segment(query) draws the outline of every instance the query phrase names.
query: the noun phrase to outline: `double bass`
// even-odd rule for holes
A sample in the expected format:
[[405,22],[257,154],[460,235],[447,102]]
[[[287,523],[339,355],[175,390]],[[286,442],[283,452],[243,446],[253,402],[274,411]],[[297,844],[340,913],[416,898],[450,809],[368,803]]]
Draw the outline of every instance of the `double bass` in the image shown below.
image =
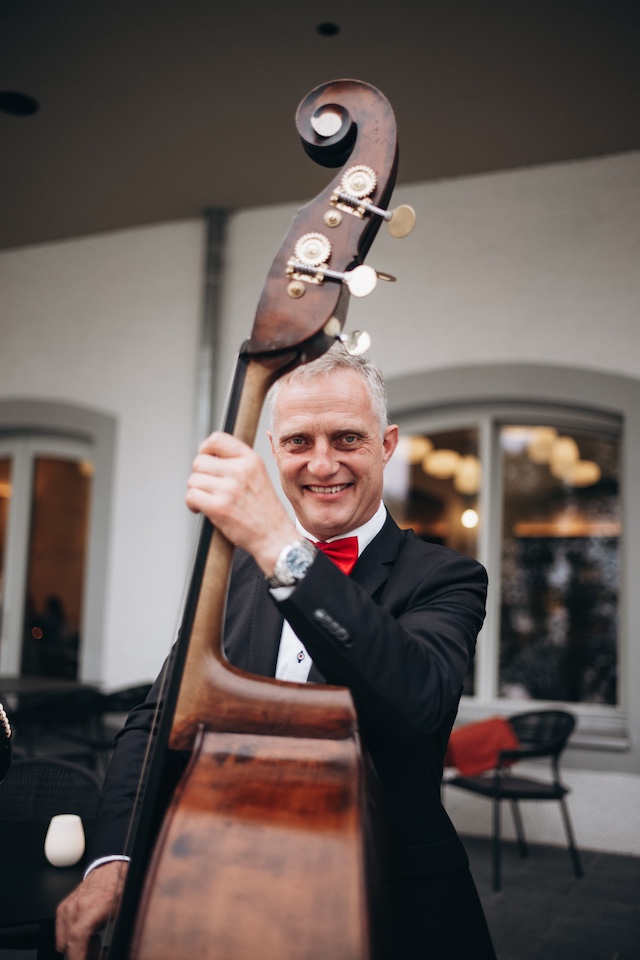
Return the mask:
[[[376,858],[367,800],[367,762],[360,745],[357,716],[347,688],[289,683],[251,675],[230,665],[223,654],[222,629],[233,546],[205,519],[202,526],[179,634],[166,675],[162,714],[157,720],[132,849],[130,867],[108,956],[141,960],[288,958],[292,960],[365,960],[381,955],[369,905],[376,889]],[[414,222],[411,207],[388,210],[397,168],[396,124],[390,104],[376,88],[358,81],[342,80],[316,87],[300,104],[295,121],[306,153],[321,165],[341,169],[320,196],[299,211],[271,267],[258,306],[252,333],[240,351],[223,429],[252,445],[266,394],[275,380],[296,366],[321,356],[339,338],[354,352],[363,348],[360,336],[342,334],[349,295],[363,296],[375,286],[377,274],[363,262],[383,219],[394,236],[406,236]]]

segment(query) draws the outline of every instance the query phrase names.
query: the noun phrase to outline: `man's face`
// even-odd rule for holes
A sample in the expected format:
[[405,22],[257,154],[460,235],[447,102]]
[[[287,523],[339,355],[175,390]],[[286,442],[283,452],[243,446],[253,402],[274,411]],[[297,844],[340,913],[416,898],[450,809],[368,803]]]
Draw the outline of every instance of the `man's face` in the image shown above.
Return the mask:
[[382,438],[378,420],[373,412],[367,388],[359,374],[351,370],[341,370],[316,377],[307,383],[286,384],[281,388],[275,406],[273,432],[269,434],[283,489],[303,527],[322,541],[357,528],[373,516],[381,500],[384,468],[398,443],[398,426],[387,427]]

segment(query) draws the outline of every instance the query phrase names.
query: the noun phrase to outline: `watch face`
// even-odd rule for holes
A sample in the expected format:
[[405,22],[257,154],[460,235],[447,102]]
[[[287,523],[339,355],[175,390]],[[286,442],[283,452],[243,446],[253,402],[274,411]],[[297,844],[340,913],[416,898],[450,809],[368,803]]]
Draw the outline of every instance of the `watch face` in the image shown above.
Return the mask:
[[294,545],[289,551],[286,558],[286,567],[294,578],[299,579],[303,576],[310,565],[312,559],[309,555],[308,551],[301,545]]

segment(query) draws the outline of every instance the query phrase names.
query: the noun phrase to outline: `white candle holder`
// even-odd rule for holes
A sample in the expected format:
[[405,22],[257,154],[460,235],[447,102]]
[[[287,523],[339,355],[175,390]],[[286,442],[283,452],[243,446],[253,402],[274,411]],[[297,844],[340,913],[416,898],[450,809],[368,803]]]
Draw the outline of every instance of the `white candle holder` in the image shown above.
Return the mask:
[[62,867],[70,866],[77,863],[83,856],[85,849],[85,837],[81,817],[75,814],[61,814],[53,817],[50,822],[45,839],[44,852],[47,859],[53,866]]

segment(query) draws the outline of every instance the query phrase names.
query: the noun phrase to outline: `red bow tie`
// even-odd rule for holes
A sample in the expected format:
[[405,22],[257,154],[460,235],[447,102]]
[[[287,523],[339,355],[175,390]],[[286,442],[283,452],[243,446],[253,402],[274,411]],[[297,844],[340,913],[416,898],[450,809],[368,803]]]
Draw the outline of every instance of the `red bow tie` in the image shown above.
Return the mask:
[[358,538],[354,536],[327,542],[316,542],[315,546],[328,556],[345,574],[349,575],[353,568],[358,558]]

